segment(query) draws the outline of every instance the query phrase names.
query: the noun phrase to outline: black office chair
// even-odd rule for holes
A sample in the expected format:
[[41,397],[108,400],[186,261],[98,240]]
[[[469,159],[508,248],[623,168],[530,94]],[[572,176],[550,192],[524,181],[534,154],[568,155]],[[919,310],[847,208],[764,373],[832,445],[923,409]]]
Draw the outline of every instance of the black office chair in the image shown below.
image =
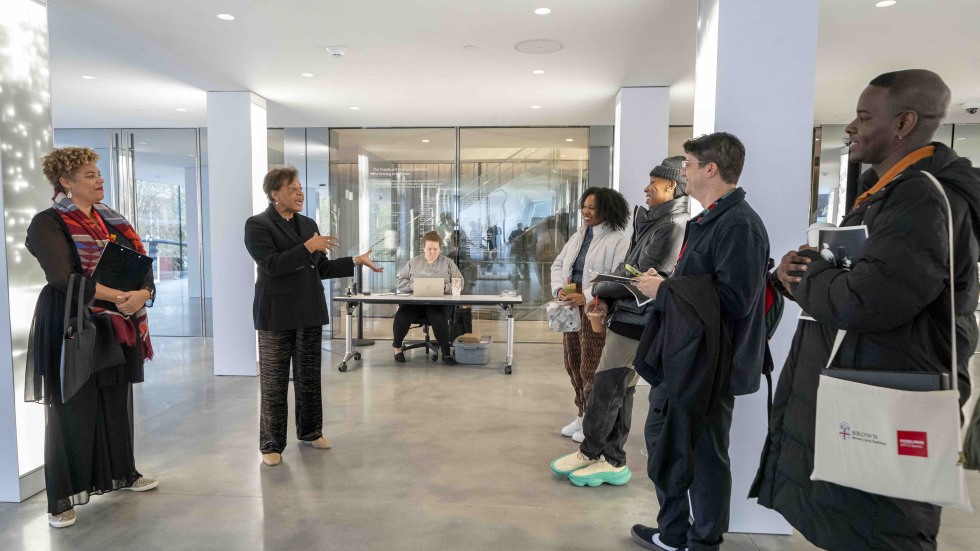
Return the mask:
[[424,348],[427,356],[431,351],[431,361],[437,361],[439,357],[439,345],[431,340],[429,330],[429,325],[426,321],[412,326],[409,329],[414,329],[421,328],[424,335],[424,340],[404,341],[402,348],[403,352],[413,349],[420,348]]
[[[421,328],[424,335],[424,340],[405,341],[402,348],[403,352],[415,348],[425,348],[426,355],[432,354],[430,357],[432,361],[438,361],[440,349],[438,342],[431,341],[429,330],[429,323],[427,318],[420,317],[412,320],[415,325],[410,326],[410,329],[414,329]],[[447,319],[451,324],[454,318],[455,306],[447,306],[445,311],[447,316]]]

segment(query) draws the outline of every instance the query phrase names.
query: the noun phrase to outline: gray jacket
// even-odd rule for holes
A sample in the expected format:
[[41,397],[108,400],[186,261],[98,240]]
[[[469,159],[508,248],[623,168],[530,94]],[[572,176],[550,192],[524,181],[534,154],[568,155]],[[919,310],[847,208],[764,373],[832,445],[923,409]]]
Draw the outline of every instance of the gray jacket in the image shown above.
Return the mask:
[[[683,242],[685,226],[690,217],[688,210],[688,196],[683,196],[649,209],[642,206],[635,207],[633,218],[633,233],[624,261],[617,266],[612,274],[627,277],[631,275],[624,268],[625,263],[643,273],[652,268],[665,276],[673,271]],[[603,282],[595,285],[594,293],[601,298],[610,302],[610,329],[621,335],[638,340],[653,308],[653,302],[638,307],[634,297],[625,287],[617,283]]]
[[431,264],[426,261],[424,255],[419,255],[409,260],[399,271],[396,278],[397,291],[407,293],[413,291],[413,279],[418,278],[435,278],[442,277],[444,281],[444,293],[450,293],[450,279],[454,277],[461,277],[457,265],[447,256],[441,255]]

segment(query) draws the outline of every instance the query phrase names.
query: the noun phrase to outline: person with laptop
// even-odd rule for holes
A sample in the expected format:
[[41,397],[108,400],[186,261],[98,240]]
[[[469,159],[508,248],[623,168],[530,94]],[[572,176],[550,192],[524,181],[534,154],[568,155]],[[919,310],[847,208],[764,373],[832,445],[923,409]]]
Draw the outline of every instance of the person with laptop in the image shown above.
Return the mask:
[[[437,279],[435,289],[430,289],[426,296],[449,294],[451,279],[461,277],[458,266],[448,257],[440,254],[442,241],[440,235],[433,230],[423,234],[423,254],[412,258],[397,274],[396,283],[398,293],[415,293],[421,295],[425,290],[420,286],[432,283],[424,280]],[[425,323],[430,326],[442,352],[442,362],[447,365],[455,365],[456,361],[450,354],[448,315],[449,307],[442,305],[419,305],[401,304],[395,314],[393,324],[393,336],[394,360],[399,363],[405,363],[406,359],[402,348],[404,339],[412,323]],[[416,283],[421,284],[417,289]]]
[[[135,290],[124,291],[98,283],[93,276],[103,250],[111,242],[145,255],[146,251],[136,230],[121,214],[104,205],[104,181],[97,165],[100,156],[90,148],[66,147],[53,150],[42,158],[42,169],[54,190],[53,205],[34,216],[27,231],[26,247],[40,264],[46,282],[38,297],[28,345],[25,400],[44,404],[46,418],[44,464],[49,525],[58,529],[70,526],[76,522],[75,506],[88,503],[91,495],[120,490],[142,491],[155,489],[159,481],[143,476],[136,468],[134,451],[132,385],[144,381],[144,361],[153,358],[146,307],[151,305],[155,294],[152,272],[147,272]],[[88,318],[95,325],[98,343],[94,355],[97,360],[87,381],[70,396],[61,387],[62,344],[64,340],[66,295],[71,282],[78,282],[77,276],[82,276],[79,290]],[[105,517],[96,515],[92,520],[105,522]]]

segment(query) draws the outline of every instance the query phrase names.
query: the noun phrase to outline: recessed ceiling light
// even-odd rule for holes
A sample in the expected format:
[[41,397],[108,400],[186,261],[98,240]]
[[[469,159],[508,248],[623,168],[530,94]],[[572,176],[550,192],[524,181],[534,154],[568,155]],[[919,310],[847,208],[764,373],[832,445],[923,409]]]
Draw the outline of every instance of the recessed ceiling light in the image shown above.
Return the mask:
[[895,0],[884,0],[876,3],[875,6],[880,8],[889,7],[894,5],[898,2]]
[[533,74],[538,75],[546,74],[544,70],[535,70],[534,69]]
[[147,145],[147,142],[139,142],[139,145]]
[[534,10],[534,13],[538,15],[547,15],[551,13],[551,10],[548,8],[538,8]]
[[422,139],[421,141],[424,143],[428,143],[431,141],[428,139]]
[[82,78],[88,80],[92,80],[96,79],[96,77],[88,75],[83,75]]
[[964,140],[968,139],[965,137],[958,137],[960,138],[956,138],[956,141]]
[[184,108],[177,108],[176,111],[181,112],[185,112],[188,110]]
[[193,154],[188,154],[188,157],[194,157],[197,155]]
[[568,138],[564,140],[567,142],[572,142],[575,140],[571,138]]
[[820,141],[820,138],[815,138],[815,141]]
[[534,109],[539,109],[542,107],[539,105],[532,105],[531,108]]
[[314,75],[315,74],[306,72],[307,73],[301,73],[301,76],[306,77],[314,77]]
[[361,108],[356,106],[352,106],[351,105],[350,110],[355,110],[355,111],[360,109]]
[[221,13],[223,14],[217,14],[217,18],[218,18],[225,21],[230,21],[235,20],[235,16],[228,14]]

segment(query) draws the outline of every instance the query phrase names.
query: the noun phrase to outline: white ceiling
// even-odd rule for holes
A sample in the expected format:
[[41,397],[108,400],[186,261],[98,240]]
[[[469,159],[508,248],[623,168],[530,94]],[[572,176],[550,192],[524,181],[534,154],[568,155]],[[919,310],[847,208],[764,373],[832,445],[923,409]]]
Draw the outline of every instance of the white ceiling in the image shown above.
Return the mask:
[[[55,127],[189,127],[206,125],[206,91],[251,90],[269,100],[269,127],[475,126],[612,125],[616,92],[623,86],[671,86],[671,125],[689,125],[692,119],[696,5],[694,0],[384,0],[355,2],[332,0],[53,0],[49,1],[52,107]],[[980,122],[980,115],[966,116],[959,104],[980,98],[980,59],[970,38],[980,26],[976,0],[901,0],[891,8],[874,8],[875,0],[821,0],[815,124],[848,122],[859,91],[879,72],[919,66],[939,72],[954,91],[950,122]],[[521,54],[513,46],[528,39],[551,39],[564,45],[557,54]],[[343,58],[331,58],[324,46],[344,45],[350,50]],[[554,10],[549,16],[534,15],[533,9],[544,5]],[[232,13],[237,19],[227,23],[216,18],[217,13]]]

